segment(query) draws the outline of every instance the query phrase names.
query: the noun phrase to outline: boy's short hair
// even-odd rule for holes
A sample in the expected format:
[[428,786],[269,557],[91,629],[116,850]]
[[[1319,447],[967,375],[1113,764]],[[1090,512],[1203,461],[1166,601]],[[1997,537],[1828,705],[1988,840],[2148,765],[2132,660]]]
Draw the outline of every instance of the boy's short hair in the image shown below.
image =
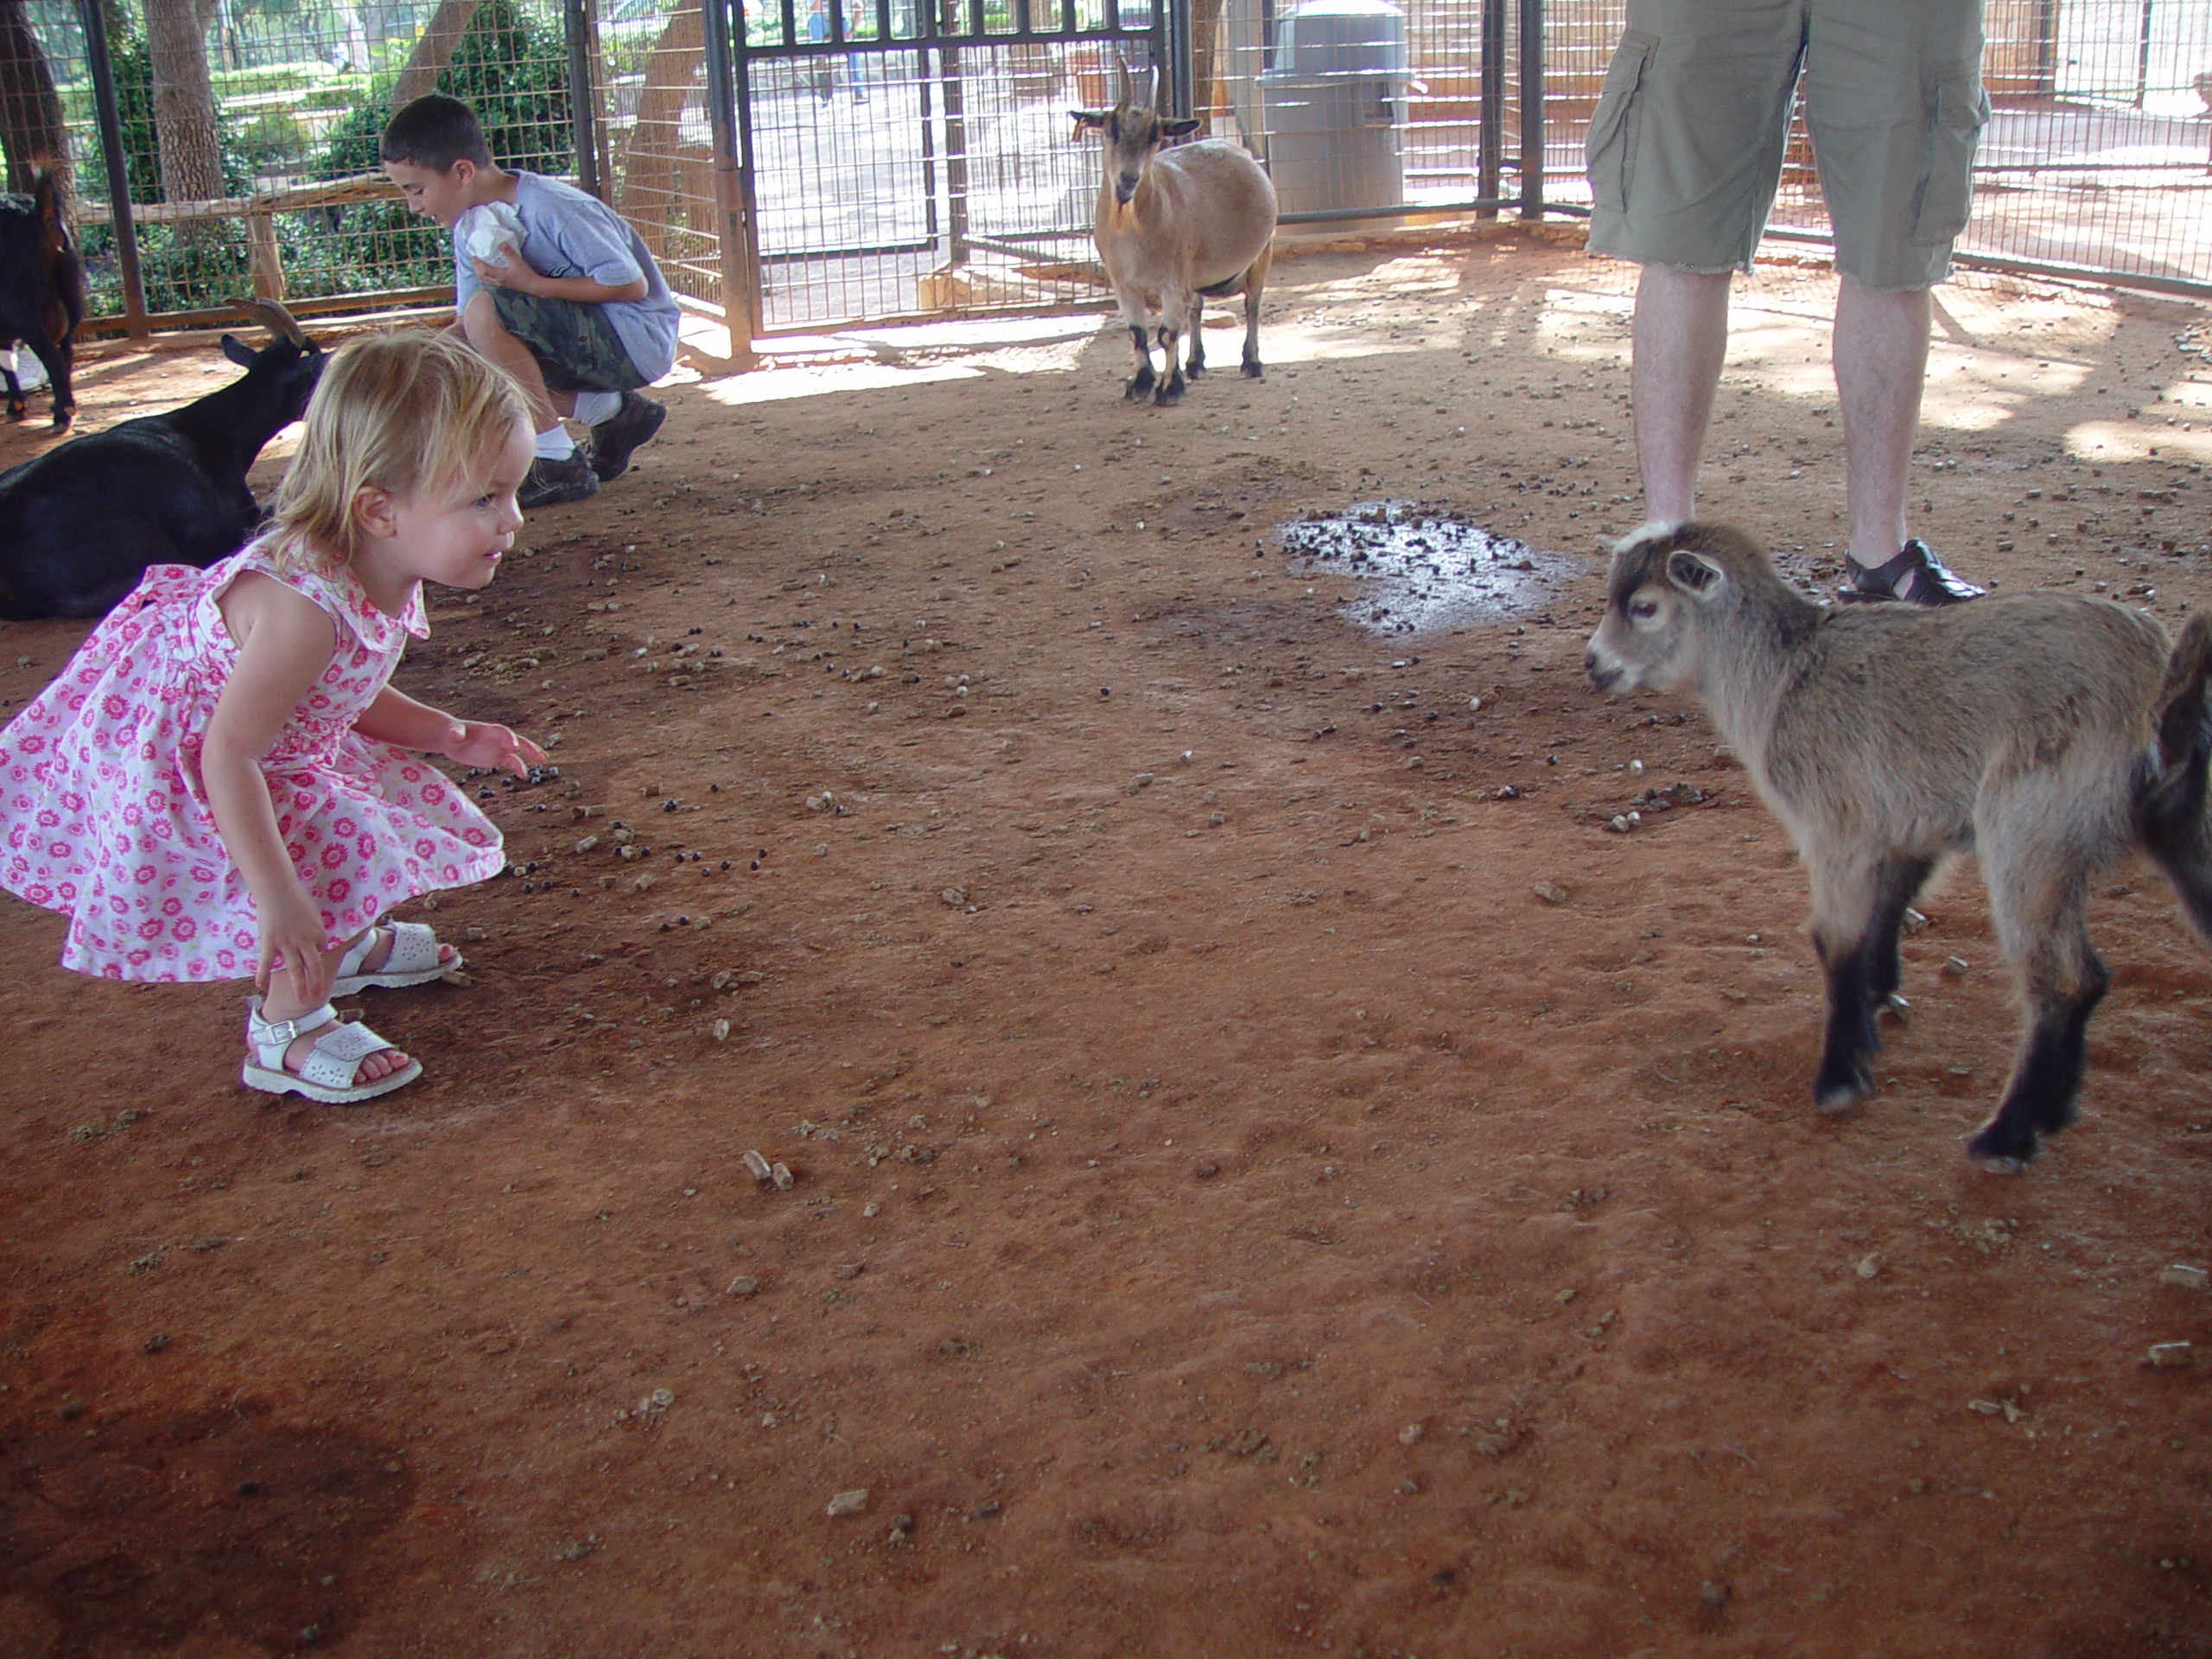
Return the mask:
[[415,99],[392,115],[379,141],[381,161],[423,167],[442,174],[450,171],[454,163],[465,159],[480,168],[491,165],[491,157],[476,114],[467,103],[446,94],[434,92]]

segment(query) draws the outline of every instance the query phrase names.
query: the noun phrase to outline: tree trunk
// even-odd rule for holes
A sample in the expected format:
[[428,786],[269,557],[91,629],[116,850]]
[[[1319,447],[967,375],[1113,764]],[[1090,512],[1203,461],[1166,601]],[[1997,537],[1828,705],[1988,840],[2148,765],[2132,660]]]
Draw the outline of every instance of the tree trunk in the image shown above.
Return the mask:
[[28,193],[33,171],[42,168],[55,178],[64,224],[74,222],[74,193],[61,105],[48,62],[29,23],[22,0],[0,0],[0,145],[6,152],[8,189]]
[[697,0],[689,0],[669,16],[648,66],[623,164],[620,210],[657,257],[663,256],[677,193],[681,113],[692,91],[704,52],[703,17]]
[[1191,16],[1192,114],[1204,122],[1217,106],[1214,100],[1216,48],[1223,0],[1192,0]]
[[[219,199],[225,194],[214,100],[204,44],[213,3],[203,5],[194,0],[147,0],[148,51],[152,69],[154,111],[159,168],[165,200],[173,202]],[[180,236],[201,228],[188,224],[179,225]]]
[[436,77],[447,67],[477,8],[480,0],[442,0],[416,45],[394,87],[391,107],[394,112],[416,99],[435,90]]

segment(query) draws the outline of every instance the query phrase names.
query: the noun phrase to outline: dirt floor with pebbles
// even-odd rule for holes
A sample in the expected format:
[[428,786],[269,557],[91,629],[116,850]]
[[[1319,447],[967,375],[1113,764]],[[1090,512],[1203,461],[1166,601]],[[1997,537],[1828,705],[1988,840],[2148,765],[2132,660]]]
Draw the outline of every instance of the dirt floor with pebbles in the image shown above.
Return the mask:
[[[60,973],[56,918],[1,903],[0,1655],[1022,1656],[2173,1655],[2212,1651],[2212,1297],[2185,1268],[2212,1265],[2212,963],[2147,872],[2114,873],[2092,920],[2116,983],[2093,1029],[2084,1118],[2020,1179],[1978,1173],[1961,1150],[2004,1081],[2015,1014],[1970,866],[1927,903],[1872,1100],[1833,1122],[1809,1106],[1821,997],[1792,853],[1689,703],[1595,696],[1579,664],[1601,596],[1599,540],[1635,521],[1625,365],[1632,276],[1555,232],[1287,257],[1268,301],[1265,382],[1214,373],[1173,411],[1123,404],[1127,336],[1101,317],[847,337],[742,378],[673,385],[664,435],[594,501],[541,512],[481,597],[439,594],[402,688],[541,736],[556,772],[473,784],[507,833],[511,873],[419,910],[468,953],[467,981],[359,999],[429,1074],[366,1109],[332,1110],[245,1091],[235,988],[127,988]],[[1944,289],[1916,484],[1916,527],[1970,577],[2113,594],[2173,622],[2212,594],[2212,377],[2191,305],[1978,276]],[[1778,263],[1744,286],[1707,466],[1708,507],[1772,540],[1802,581],[1834,584],[1841,489],[1822,266]],[[1391,500],[1520,539],[1562,573],[1522,599],[1414,630],[1385,586],[1282,550],[1282,524]],[[92,355],[81,429],[183,399],[225,373],[207,349]],[[0,625],[0,696],[19,703],[62,666],[83,625]],[[48,442],[10,429],[0,461]]]

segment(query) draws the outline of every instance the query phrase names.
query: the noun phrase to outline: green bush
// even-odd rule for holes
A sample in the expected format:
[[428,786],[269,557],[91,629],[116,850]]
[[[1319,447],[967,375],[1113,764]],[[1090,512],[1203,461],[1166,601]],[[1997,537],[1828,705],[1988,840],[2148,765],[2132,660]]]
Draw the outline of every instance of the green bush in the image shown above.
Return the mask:
[[[565,40],[557,23],[516,0],[483,0],[436,85],[476,107],[492,154],[502,166],[561,175],[571,167],[572,132]],[[451,280],[451,251],[447,232],[393,202],[373,202],[280,216],[276,226],[289,293],[304,296],[436,285]],[[378,171],[378,145],[409,42],[391,42],[385,68],[371,76],[334,75],[312,64],[223,73],[218,96],[299,89],[302,105],[348,109],[308,170],[326,179]],[[137,240],[149,308],[156,313],[232,302],[251,289],[245,226],[230,221],[187,227],[140,225]],[[162,200],[153,122],[151,67],[142,39],[118,35],[111,49],[130,198],[142,205]],[[274,108],[258,111],[244,124],[219,118],[225,187],[229,194],[246,194],[257,166],[280,168],[300,156],[305,141],[294,113]],[[112,231],[87,226],[82,237],[93,315],[116,315],[123,309]],[[79,175],[89,194],[104,193],[105,173],[87,167]]]
[[[512,0],[483,0],[437,82],[438,90],[468,101],[476,111],[493,158],[504,168],[562,175],[571,168],[572,131],[565,39],[556,25]],[[331,214],[330,249],[316,261],[320,270],[348,276],[348,283],[317,291],[337,292],[429,285],[451,280],[452,254],[448,233],[396,201],[352,204]],[[389,118],[397,70],[377,73],[359,105],[333,130],[316,173],[334,179],[378,171],[380,137]]]

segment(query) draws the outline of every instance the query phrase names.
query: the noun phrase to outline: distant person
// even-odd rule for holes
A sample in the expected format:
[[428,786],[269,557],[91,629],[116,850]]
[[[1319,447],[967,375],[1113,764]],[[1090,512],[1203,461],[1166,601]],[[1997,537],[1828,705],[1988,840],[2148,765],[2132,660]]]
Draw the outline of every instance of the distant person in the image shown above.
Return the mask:
[[[836,60],[827,54],[818,54],[812,60],[811,81],[819,101],[826,104],[831,101],[836,82]],[[824,0],[811,0],[806,23],[807,37],[810,43],[826,43],[832,36],[832,25]],[[849,51],[843,55],[846,81],[855,104],[868,101],[861,70],[861,54]]]
[[[473,109],[461,100],[435,92],[413,100],[391,118],[380,143],[384,168],[411,209],[451,230],[469,209],[504,203],[518,218],[524,238],[502,263],[478,257],[455,241],[457,325],[474,348],[517,378],[530,402],[536,435],[533,462],[519,498],[524,510],[587,498],[626,470],[632,452],[659,429],[666,408],[639,391],[672,366],[680,313],[660,273],[636,231],[602,202],[561,181],[493,164]],[[591,452],[581,454],[563,424],[570,416],[591,427]]]
[[486,880],[505,867],[499,831],[423,753],[522,774],[543,752],[503,725],[467,721],[404,696],[388,683],[408,638],[427,636],[422,584],[479,590],[490,582],[522,521],[515,498],[532,459],[527,404],[516,384],[461,342],[418,330],[356,340],[331,355],[305,415],[302,439],[263,536],[206,569],[157,564],[87,638],[67,667],[0,733],[0,887],[69,918],[60,964],[84,974],[137,982],[251,979],[243,1080],[252,1089],[346,1105],[385,1094],[421,1075],[421,1064],[359,1024],[340,1024],[332,995],[426,982],[461,964],[426,925],[389,919],[392,907],[418,895]]
[[1807,121],[1834,233],[1840,286],[1831,351],[1845,445],[1849,584],[1841,597],[1946,605],[1980,596],[1906,530],[1906,490],[1929,343],[1932,285],[1948,276],[1954,239],[1967,221],[1972,166],[1988,105],[1981,83],[1982,0],[1629,0],[1626,24],[1589,130],[1587,155],[1593,200],[1589,248],[1642,264],[1632,334],[1631,402],[1647,519],[1682,521],[1694,516],[1696,473],[1726,353],[1732,270],[1750,270],[1777,186],[1802,67]]

